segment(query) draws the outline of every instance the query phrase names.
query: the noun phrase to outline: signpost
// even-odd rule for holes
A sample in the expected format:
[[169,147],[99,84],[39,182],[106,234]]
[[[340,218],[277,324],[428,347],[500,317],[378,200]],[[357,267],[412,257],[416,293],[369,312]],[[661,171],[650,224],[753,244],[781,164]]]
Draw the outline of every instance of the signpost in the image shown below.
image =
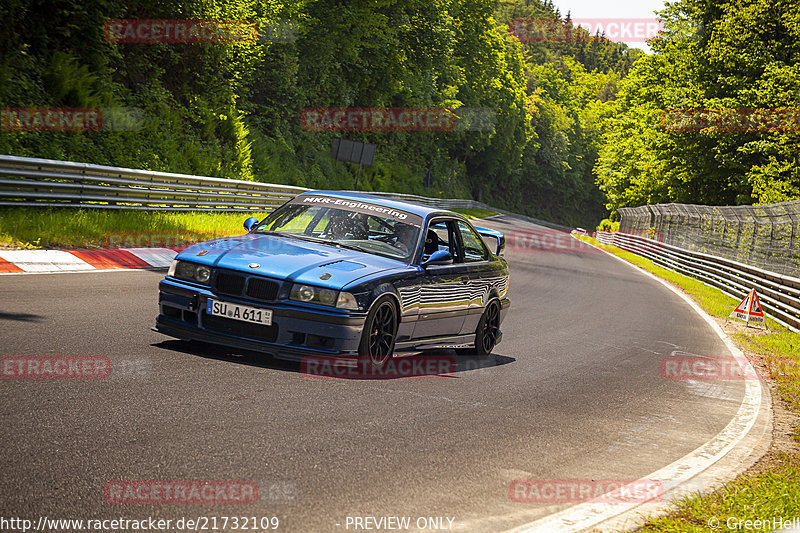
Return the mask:
[[334,138],[332,142],[331,151],[331,157],[339,161],[356,163],[359,165],[354,189],[357,189],[362,165],[373,166],[376,149],[376,144],[357,142],[339,138]]

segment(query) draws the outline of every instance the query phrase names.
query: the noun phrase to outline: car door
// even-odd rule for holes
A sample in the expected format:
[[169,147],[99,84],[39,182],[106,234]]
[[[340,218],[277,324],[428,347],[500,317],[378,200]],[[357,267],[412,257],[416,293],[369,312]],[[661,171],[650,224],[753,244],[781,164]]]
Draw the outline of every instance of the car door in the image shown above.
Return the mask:
[[502,286],[505,282],[502,265],[497,262],[492,262],[492,255],[480,235],[466,221],[457,220],[456,225],[464,276],[469,279],[465,290],[468,303],[465,313],[466,317],[462,325],[461,334],[469,334],[474,333],[484,309],[494,289],[499,295],[505,291]]
[[469,280],[461,259],[456,220],[442,217],[431,220],[426,230],[422,262],[436,250],[448,250],[453,257],[453,262],[446,265],[431,265],[426,267],[421,277],[418,321],[414,330],[415,339],[458,335],[461,331],[469,305],[467,294]]

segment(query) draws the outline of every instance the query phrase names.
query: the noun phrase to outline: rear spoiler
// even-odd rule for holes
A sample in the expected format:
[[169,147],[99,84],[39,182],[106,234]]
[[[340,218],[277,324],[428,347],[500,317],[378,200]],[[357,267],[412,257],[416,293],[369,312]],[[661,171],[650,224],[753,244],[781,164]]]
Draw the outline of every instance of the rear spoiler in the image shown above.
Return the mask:
[[[505,248],[505,237],[503,233],[495,230],[474,226],[475,228],[490,248],[494,248],[496,256],[502,255]],[[494,239],[497,242],[496,247],[491,246]]]

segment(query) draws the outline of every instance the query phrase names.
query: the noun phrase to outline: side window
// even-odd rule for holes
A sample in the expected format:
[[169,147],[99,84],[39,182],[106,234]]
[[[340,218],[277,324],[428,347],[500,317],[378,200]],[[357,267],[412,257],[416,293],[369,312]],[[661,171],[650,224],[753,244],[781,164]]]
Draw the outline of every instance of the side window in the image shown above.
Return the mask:
[[455,242],[451,229],[446,221],[439,221],[429,226],[424,242],[423,259],[427,258],[433,253],[439,250],[449,251],[456,261],[457,256],[455,246]]
[[445,222],[441,222],[431,227],[432,230],[437,234],[438,240],[438,249],[443,250],[450,250],[450,238],[447,226]]
[[463,246],[463,254],[465,262],[471,262],[484,261],[488,259],[488,251],[483,240],[472,228],[460,220],[457,224]]

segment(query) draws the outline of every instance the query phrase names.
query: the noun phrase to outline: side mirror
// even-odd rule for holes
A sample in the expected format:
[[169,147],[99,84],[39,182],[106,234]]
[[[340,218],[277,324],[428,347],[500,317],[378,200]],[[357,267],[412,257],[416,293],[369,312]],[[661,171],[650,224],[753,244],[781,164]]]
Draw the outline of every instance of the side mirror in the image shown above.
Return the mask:
[[422,268],[427,268],[428,266],[441,265],[446,265],[451,264],[453,260],[452,256],[449,251],[443,250],[439,250],[433,253],[432,253],[430,257],[421,264]]
[[[496,241],[497,245],[495,248],[495,255],[501,256],[505,248],[506,242],[504,234],[499,231],[475,226],[475,228],[488,246],[492,248],[490,242]],[[486,239],[491,239],[491,241]]]
[[249,232],[258,224],[259,220],[255,217],[250,217],[245,220],[245,221],[243,225],[244,229],[245,229]]

